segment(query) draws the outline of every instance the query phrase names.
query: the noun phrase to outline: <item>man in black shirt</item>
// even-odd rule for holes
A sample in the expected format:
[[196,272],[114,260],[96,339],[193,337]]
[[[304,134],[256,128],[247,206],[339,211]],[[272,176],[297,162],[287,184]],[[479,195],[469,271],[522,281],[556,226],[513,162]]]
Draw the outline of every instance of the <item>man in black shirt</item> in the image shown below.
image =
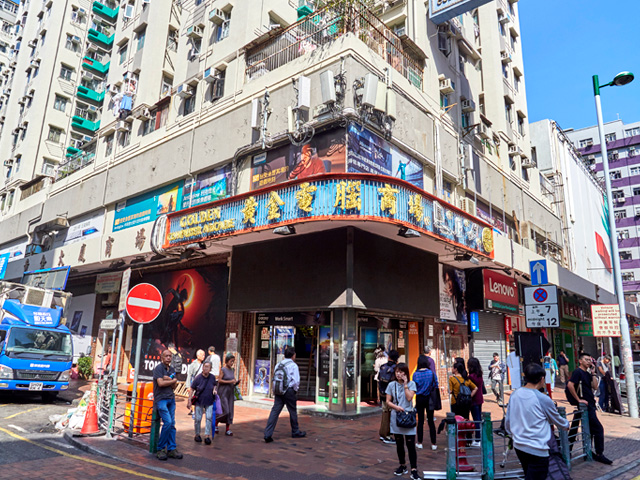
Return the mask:
[[[597,417],[595,400],[593,390],[597,387],[598,383],[591,360],[591,355],[582,352],[579,358],[579,368],[573,371],[566,388],[565,393],[570,404],[577,406],[581,403],[587,405],[590,433],[594,442],[595,452],[593,455],[594,460],[608,465],[613,464],[611,460],[604,456],[604,429]],[[569,434],[570,441],[576,439],[579,421],[579,416],[575,416],[572,422]]]
[[172,358],[172,352],[166,348],[161,354],[161,363],[156,366],[153,371],[153,383],[154,405],[158,412],[162,420],[162,428],[158,443],[157,459],[166,461],[168,457],[178,459],[184,458],[183,456],[176,448],[175,410],[176,406],[174,390],[177,382],[175,369],[171,366]]
[[557,358],[557,362],[559,369],[559,373],[561,382],[566,385],[570,377],[569,372],[569,359],[564,351],[560,351],[560,353]]

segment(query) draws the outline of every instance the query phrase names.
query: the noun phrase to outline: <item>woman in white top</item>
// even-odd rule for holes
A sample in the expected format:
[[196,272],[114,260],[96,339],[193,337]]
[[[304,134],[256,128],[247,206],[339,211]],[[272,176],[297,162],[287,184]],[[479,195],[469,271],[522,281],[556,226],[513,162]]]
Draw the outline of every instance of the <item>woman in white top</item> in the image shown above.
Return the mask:
[[387,399],[387,404],[391,410],[390,430],[394,435],[396,441],[397,453],[400,465],[399,468],[394,471],[394,475],[399,476],[408,473],[406,465],[404,444],[406,442],[411,468],[411,479],[416,480],[421,478],[418,473],[417,468],[417,457],[415,440],[416,438],[416,422],[412,428],[404,428],[397,425],[397,417],[399,412],[412,412],[415,417],[415,410],[412,402],[417,388],[415,382],[409,380],[410,375],[408,367],[406,363],[398,363],[395,370],[396,380],[389,384],[386,391]]
[[385,354],[385,349],[384,345],[379,345],[374,351],[375,358],[374,365],[374,370],[375,372],[374,379],[376,383],[375,387],[377,394],[377,403],[380,404],[381,402],[379,389],[378,384],[378,376],[381,366],[388,362],[388,358]]

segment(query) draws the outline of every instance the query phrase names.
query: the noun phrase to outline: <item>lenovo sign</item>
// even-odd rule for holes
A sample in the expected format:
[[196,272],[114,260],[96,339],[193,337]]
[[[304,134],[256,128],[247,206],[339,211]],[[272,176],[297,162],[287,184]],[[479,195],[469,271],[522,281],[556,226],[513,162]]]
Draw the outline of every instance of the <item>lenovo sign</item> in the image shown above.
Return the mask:
[[483,274],[485,309],[490,310],[515,314],[518,314],[518,285],[514,278],[489,270],[484,269]]

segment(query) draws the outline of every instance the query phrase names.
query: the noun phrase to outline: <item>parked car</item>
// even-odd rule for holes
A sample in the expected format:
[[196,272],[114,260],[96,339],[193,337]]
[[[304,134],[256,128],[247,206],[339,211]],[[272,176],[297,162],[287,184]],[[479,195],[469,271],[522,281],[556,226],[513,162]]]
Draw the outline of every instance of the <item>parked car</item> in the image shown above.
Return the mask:
[[[633,364],[635,376],[636,388],[640,390],[640,361],[634,361]],[[625,374],[624,372],[620,374],[619,383],[620,391],[621,395],[626,396],[626,387]]]

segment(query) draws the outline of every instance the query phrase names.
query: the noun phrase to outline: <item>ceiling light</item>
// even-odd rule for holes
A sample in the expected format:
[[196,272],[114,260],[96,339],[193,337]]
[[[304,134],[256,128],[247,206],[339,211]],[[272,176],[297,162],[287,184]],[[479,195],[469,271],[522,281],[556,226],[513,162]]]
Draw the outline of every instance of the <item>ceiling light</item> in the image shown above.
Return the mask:
[[417,231],[413,229],[406,227],[401,227],[398,233],[398,235],[406,238],[417,238],[421,237],[421,234]]
[[273,230],[274,235],[275,234],[282,235],[289,235],[296,234],[296,232],[295,227],[291,225],[287,225],[287,226],[278,227]]

